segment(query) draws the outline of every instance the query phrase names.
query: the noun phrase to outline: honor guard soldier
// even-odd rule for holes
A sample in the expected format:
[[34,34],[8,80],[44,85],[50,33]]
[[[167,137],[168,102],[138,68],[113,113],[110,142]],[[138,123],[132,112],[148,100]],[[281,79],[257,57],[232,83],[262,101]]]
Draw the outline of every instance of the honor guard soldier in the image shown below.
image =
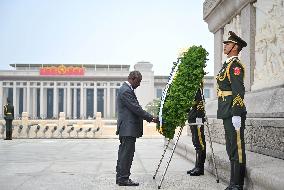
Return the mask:
[[[192,176],[197,176],[204,175],[204,165],[206,157],[206,145],[204,131],[204,125],[190,125],[190,129],[192,134],[192,141],[196,151],[196,158],[195,167],[191,170],[187,171],[187,174],[189,174]],[[205,119],[204,104],[202,96],[202,88],[199,88],[196,94],[195,99],[194,105],[191,109],[188,114],[188,122],[191,123],[204,123]]]
[[243,190],[245,172],[246,162],[245,147],[244,138],[244,134],[246,115],[246,108],[244,102],[245,89],[244,85],[245,69],[238,57],[238,55],[242,48],[247,46],[247,43],[235,34],[234,32],[230,31],[228,40],[224,41],[224,52],[227,56],[227,59],[224,63],[216,78],[217,80],[217,87],[218,103],[217,118],[223,120],[224,127],[225,131],[226,149],[227,153],[229,157],[231,167],[230,182],[229,186],[224,190]]
[[12,140],[12,122],[14,118],[14,107],[11,103],[9,98],[7,98],[7,103],[8,104],[4,105],[4,118],[6,122],[6,136],[5,140]]

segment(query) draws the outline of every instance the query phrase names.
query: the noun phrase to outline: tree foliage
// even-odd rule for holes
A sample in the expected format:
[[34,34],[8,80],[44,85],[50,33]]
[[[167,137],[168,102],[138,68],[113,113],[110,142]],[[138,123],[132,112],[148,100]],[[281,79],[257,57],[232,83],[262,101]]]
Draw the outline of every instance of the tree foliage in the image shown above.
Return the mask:
[[156,98],[157,99],[153,99],[153,101],[149,102],[146,106],[146,111],[151,114],[155,117],[159,116],[158,115],[160,103],[160,99]]
[[162,126],[157,125],[157,129],[167,138],[173,139],[175,132],[175,130],[178,126],[183,127],[185,124],[187,118],[187,114],[189,110],[193,105],[195,95],[197,91],[200,86],[205,74],[204,69],[206,64],[208,53],[202,46],[191,46],[184,54],[180,59],[180,63],[178,66],[178,70],[174,77],[174,79],[169,88],[167,94],[163,107],[162,112]]

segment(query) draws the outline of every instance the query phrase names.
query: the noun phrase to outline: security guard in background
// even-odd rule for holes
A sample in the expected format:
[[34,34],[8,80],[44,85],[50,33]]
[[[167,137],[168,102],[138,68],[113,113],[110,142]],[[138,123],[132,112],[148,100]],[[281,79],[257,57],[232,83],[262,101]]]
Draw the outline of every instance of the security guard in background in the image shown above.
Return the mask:
[[242,48],[247,46],[247,43],[235,34],[234,32],[230,31],[228,40],[224,41],[224,52],[227,56],[227,60],[224,62],[223,66],[216,77],[218,86],[217,88],[218,98],[218,103],[217,118],[223,120],[224,127],[225,131],[226,149],[231,164],[231,168],[230,185],[224,190],[243,190],[245,172],[246,164],[245,145],[244,140],[244,134],[246,115],[246,108],[244,102],[245,89],[244,85],[245,69],[238,57],[238,55]]
[[7,98],[7,103],[8,104],[4,105],[4,118],[6,122],[6,136],[5,140],[12,140],[12,122],[14,118],[14,107],[11,103],[9,98]]
[[[206,157],[206,145],[204,131],[204,126],[202,125],[191,125],[190,128],[192,135],[192,141],[196,151],[196,158],[195,167],[191,170],[187,171],[187,174],[189,174],[192,176],[197,176],[204,175],[204,165]],[[204,123],[205,119],[204,104],[202,96],[202,88],[199,88],[196,94],[195,99],[195,104],[191,109],[188,114],[188,122],[191,123]]]

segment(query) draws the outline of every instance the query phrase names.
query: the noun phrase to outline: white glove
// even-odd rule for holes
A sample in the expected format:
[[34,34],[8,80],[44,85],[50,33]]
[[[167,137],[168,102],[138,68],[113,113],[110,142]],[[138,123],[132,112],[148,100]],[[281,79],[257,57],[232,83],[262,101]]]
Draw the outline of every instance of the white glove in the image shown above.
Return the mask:
[[[196,118],[196,123],[200,124],[203,123],[202,120],[202,118]],[[203,125],[198,125],[198,129],[199,128]]]
[[241,126],[241,117],[239,116],[233,116],[232,119],[232,123],[235,129],[235,130],[239,130]]

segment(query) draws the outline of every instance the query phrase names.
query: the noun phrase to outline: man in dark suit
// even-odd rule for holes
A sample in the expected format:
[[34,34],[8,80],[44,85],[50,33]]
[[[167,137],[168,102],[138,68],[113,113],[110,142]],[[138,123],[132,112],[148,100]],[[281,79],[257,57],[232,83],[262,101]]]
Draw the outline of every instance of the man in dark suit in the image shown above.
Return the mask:
[[4,118],[6,122],[6,136],[5,140],[12,140],[12,122],[14,118],[14,107],[11,103],[9,98],[7,98],[7,103],[8,104],[4,105]]
[[116,168],[116,183],[120,186],[137,186],[140,184],[134,182],[129,178],[130,174],[130,170],[132,163],[135,150],[135,146],[136,138],[143,136],[143,119],[149,122],[157,122],[157,119],[150,114],[143,110],[138,101],[134,91],[140,84],[142,77],[141,73],[138,71],[131,71],[128,77],[128,81],[124,82],[120,88],[118,92],[117,99],[117,107],[118,115],[117,126],[117,130],[116,134],[119,135],[120,145],[119,145],[117,165]]

